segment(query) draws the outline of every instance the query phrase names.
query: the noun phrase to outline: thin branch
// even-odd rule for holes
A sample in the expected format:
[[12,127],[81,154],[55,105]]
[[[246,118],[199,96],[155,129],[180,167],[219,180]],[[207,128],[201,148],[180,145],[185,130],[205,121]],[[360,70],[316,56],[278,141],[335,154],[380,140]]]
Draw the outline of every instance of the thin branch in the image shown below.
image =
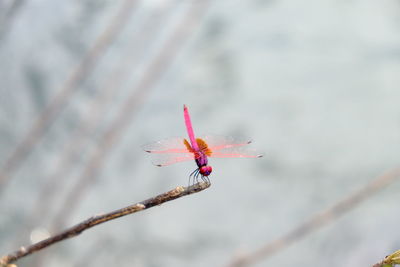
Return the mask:
[[232,267],[249,266],[267,258],[289,247],[290,245],[314,232],[318,229],[334,221],[346,213],[354,209],[358,205],[363,202],[382,189],[392,183],[397,179],[400,178],[400,168],[396,168],[376,178],[360,189],[320,213],[313,216],[307,221],[299,225],[291,231],[279,238],[263,246],[252,252],[236,258],[227,266]]
[[36,252],[56,243],[76,236],[82,233],[82,232],[95,226],[115,219],[124,216],[144,210],[164,203],[190,194],[196,193],[208,188],[211,184],[203,182],[199,182],[199,183],[186,187],[179,186],[174,189],[138,203],[101,215],[94,216],[72,227],[53,236],[27,247],[22,247],[16,251],[0,258],[0,266],[6,266],[11,263],[16,261],[21,258]]

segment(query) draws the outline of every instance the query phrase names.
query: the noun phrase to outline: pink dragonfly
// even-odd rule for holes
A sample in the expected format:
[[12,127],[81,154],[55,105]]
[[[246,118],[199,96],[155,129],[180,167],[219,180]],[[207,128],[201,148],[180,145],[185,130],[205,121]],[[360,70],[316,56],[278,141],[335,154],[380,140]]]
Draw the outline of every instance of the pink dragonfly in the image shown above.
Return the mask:
[[186,127],[190,142],[183,138],[178,137],[165,139],[142,146],[144,150],[152,154],[153,158],[152,162],[157,166],[165,166],[184,161],[195,160],[198,167],[190,174],[189,183],[192,176],[194,181],[198,182],[199,175],[203,181],[210,183],[208,176],[212,173],[212,167],[208,165],[208,157],[225,158],[235,158],[239,157],[244,158],[255,158],[262,157],[262,155],[246,148],[245,146],[251,143],[251,140],[245,139],[237,139],[229,137],[214,135],[207,135],[201,138],[195,138],[189,113],[185,104],[184,107],[184,118]]

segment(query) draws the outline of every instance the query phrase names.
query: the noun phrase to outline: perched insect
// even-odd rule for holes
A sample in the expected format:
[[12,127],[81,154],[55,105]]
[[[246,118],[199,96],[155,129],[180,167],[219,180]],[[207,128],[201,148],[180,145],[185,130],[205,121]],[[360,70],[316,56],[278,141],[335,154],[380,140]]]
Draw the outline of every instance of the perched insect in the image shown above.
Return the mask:
[[177,137],[165,139],[142,146],[144,150],[152,154],[153,158],[152,162],[157,166],[164,166],[184,161],[195,160],[198,167],[189,175],[189,184],[192,177],[193,177],[193,183],[198,181],[199,175],[203,181],[210,183],[208,176],[212,173],[212,167],[208,163],[208,157],[225,158],[234,158],[238,157],[247,158],[255,158],[262,157],[262,155],[246,148],[247,145],[251,143],[251,140],[245,139],[236,139],[232,137],[213,135],[207,135],[201,138],[195,138],[195,137],[188,109],[184,104],[184,118],[189,140]]

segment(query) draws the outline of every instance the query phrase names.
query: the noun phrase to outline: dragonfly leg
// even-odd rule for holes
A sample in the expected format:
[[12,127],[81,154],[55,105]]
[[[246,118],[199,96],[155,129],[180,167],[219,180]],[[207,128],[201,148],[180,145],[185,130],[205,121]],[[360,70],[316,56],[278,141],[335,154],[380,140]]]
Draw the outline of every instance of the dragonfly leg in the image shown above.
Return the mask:
[[199,183],[199,178],[200,174],[199,170],[196,174],[196,183]]
[[[195,184],[195,180],[197,183],[197,179],[199,172],[199,168],[195,169],[190,175],[189,178],[189,182],[188,187]],[[193,181],[193,183],[190,182]]]
[[203,176],[202,174],[201,178],[203,181],[204,182],[210,184],[211,184],[210,180],[208,176]]

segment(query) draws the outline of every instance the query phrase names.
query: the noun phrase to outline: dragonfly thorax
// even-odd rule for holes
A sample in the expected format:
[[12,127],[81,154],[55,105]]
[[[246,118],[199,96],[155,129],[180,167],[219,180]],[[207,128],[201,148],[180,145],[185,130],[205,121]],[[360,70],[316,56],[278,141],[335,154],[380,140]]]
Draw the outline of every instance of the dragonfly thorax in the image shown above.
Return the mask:
[[202,166],[206,166],[208,163],[208,159],[206,155],[202,152],[199,152],[195,153],[196,160],[195,158],[195,160],[198,167],[201,168]]
[[207,165],[205,166],[203,166],[199,168],[199,171],[202,176],[208,176],[210,175],[212,171],[212,167]]

